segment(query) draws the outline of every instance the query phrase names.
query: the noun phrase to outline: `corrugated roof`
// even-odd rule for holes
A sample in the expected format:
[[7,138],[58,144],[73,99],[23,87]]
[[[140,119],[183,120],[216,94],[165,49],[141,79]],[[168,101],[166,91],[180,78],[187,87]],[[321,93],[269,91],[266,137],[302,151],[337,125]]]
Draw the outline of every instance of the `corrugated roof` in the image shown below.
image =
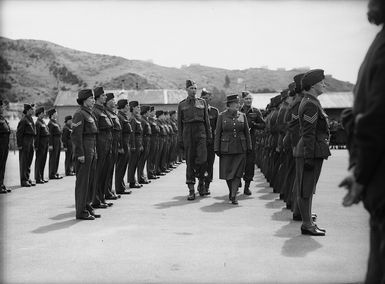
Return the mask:
[[[353,92],[335,92],[333,93],[325,93],[318,97],[323,108],[331,109],[336,108],[347,108],[352,107],[353,103]],[[256,94],[252,94],[253,98],[252,106],[261,109],[265,109],[271,98],[279,94],[279,93],[260,93]]]
[[[114,93],[116,100],[127,98],[129,101],[136,100],[143,104],[178,104],[179,102],[187,97],[187,92],[184,90],[155,89],[154,89],[147,90],[105,90],[105,93],[110,92]],[[77,93],[69,91],[63,91],[58,94],[55,101],[54,106],[77,106]]]

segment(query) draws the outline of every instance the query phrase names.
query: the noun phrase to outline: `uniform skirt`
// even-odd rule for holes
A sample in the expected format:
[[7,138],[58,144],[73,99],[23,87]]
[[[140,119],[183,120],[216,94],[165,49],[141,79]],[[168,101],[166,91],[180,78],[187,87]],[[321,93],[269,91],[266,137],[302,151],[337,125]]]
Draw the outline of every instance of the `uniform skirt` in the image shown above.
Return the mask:
[[241,178],[242,178],[245,170],[246,160],[246,156],[245,152],[240,154],[222,154],[220,158],[219,165],[220,169],[219,174],[219,178],[221,179],[230,180],[236,177]]

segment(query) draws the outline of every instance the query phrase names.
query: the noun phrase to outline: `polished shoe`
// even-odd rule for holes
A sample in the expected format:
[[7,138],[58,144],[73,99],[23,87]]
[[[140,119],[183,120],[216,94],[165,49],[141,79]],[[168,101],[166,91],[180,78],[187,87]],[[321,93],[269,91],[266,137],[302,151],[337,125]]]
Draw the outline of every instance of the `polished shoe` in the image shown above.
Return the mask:
[[163,172],[160,172],[160,173],[156,175],[161,176],[165,176],[167,174]]
[[21,187],[31,187],[32,185],[28,182],[23,182],[25,183],[21,183]]
[[101,214],[98,214],[94,212],[90,212],[90,215],[94,217],[95,218],[101,218]]
[[95,217],[90,214],[87,216],[88,215],[77,216],[76,219],[85,220],[95,220]]
[[245,188],[247,189],[244,189],[244,195],[248,195],[248,196],[252,195],[252,193],[249,188]]
[[190,201],[195,200],[195,192],[190,192],[188,197],[187,200]]
[[109,207],[113,206],[113,203],[109,202],[105,202],[107,203],[101,203],[108,206]]
[[148,184],[152,182],[150,181],[143,180],[139,181],[139,184]]
[[231,197],[231,203],[234,205],[238,205],[238,202],[235,197]]
[[1,188],[7,192],[10,193],[12,190],[5,187],[5,185],[2,185]]
[[71,173],[66,174],[66,176],[75,176],[75,173],[73,172],[69,172]]
[[57,174],[54,176],[58,179],[62,179],[63,177],[58,174]]
[[121,199],[121,195],[119,194],[114,195],[119,199],[120,197]]
[[46,180],[43,179],[42,181],[45,183],[48,183],[50,181]]
[[142,186],[135,184],[137,183],[130,183],[129,186],[129,188],[139,188]]
[[116,196],[106,196],[105,199],[108,200],[116,200],[119,198]]
[[326,230],[322,228],[319,228],[317,224],[314,224],[318,230],[319,230],[326,233]]
[[108,208],[108,205],[104,203],[100,203],[102,204],[92,204],[92,206],[93,208],[104,209]]
[[42,180],[36,180],[36,184],[43,184],[46,183]]
[[304,235],[321,236],[325,236],[325,232],[319,230],[315,225],[308,228],[302,225],[301,228],[301,233]]
[[30,180],[27,182],[32,186],[36,186],[36,183],[34,183]]
[[3,188],[0,189],[0,194],[6,194],[7,192],[7,190]]
[[154,176],[149,176],[148,179],[158,179],[160,177]]

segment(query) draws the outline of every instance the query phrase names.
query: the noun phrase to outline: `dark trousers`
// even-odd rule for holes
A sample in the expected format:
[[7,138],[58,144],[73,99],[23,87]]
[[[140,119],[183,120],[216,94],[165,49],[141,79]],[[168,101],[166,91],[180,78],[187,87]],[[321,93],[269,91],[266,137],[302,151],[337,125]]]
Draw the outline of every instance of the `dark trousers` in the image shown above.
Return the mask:
[[113,176],[114,170],[118,157],[118,142],[114,137],[112,144],[112,149],[111,154],[109,157],[107,173],[105,186],[104,187],[104,193],[105,197],[110,197],[115,195],[115,193],[112,188]]
[[299,190],[298,197],[305,198],[310,198],[315,192],[316,186],[318,182],[319,176],[320,176],[323,162],[323,159],[313,159],[314,163],[314,168],[311,170],[305,170],[304,165],[304,158],[296,158],[296,172],[298,180]]
[[156,173],[158,174],[162,172],[161,165],[161,160],[162,154],[164,150],[165,146],[165,136],[160,136],[159,138],[158,151],[156,155],[155,162]]
[[371,217],[370,222],[370,251],[369,255],[367,272],[366,277],[365,283],[369,284],[376,283],[385,284],[385,218],[375,218]]
[[95,180],[94,176],[96,168],[96,138],[83,137],[84,148],[85,162],[81,163],[76,159],[75,166],[76,177],[75,190],[75,199],[76,217],[80,217],[84,214],[88,215],[86,211],[90,207],[92,199],[93,199],[94,185]]
[[204,178],[204,173],[207,167],[207,148],[206,131],[204,123],[185,123],[183,130],[183,140],[184,150],[186,161],[186,184],[195,184],[195,177]]
[[69,173],[73,172],[73,156],[72,158],[73,153],[72,146],[69,146],[65,152],[65,174],[68,175],[69,175]]
[[[146,136],[144,137],[143,138],[143,151],[139,159],[138,163],[138,167],[137,172],[139,181],[144,181],[146,178],[144,172],[145,165],[148,161],[150,150],[150,136]],[[147,175],[149,174],[147,171]]]
[[30,178],[31,166],[34,154],[34,149],[33,145],[34,141],[34,137],[32,136],[23,136],[22,148],[19,152],[19,165],[20,179],[22,184],[30,180]]
[[128,180],[127,178],[128,183],[133,184],[137,182],[136,177],[135,179],[135,174],[137,170],[139,160],[142,153],[139,148],[131,152],[131,156],[129,161],[128,172]]
[[167,170],[168,167],[167,162],[169,150],[169,139],[166,135],[164,145],[160,160],[160,167],[161,171],[163,171]]
[[159,149],[159,138],[156,136],[151,136],[150,141],[150,145],[149,156],[147,162],[147,169],[148,177],[152,177],[156,175],[156,166],[155,168],[156,157],[158,153]]
[[36,181],[40,181],[44,179],[44,171],[46,163],[48,151],[48,137],[40,137],[39,145],[38,145],[36,150],[35,167],[35,179]]
[[246,155],[246,161],[245,172],[243,178],[246,181],[252,181],[253,179],[255,170],[255,138],[252,139],[253,142],[252,143],[252,151],[250,154]]
[[130,153],[129,140],[129,136],[125,137],[123,137],[123,141],[124,143],[123,147],[124,153],[118,153],[118,155],[115,170],[115,190],[117,194],[122,193],[126,189],[124,179],[131,152]]
[[54,136],[53,139],[53,148],[49,155],[49,177],[51,178],[56,177],[54,176],[58,174],[58,168],[60,157],[61,144],[61,140],[60,136]]
[[4,181],[5,169],[8,155],[9,149],[9,135],[5,134],[4,135],[0,135],[0,186],[4,185]]
[[97,148],[96,146],[97,152],[96,172],[95,179],[95,187],[93,199],[92,203],[95,205],[99,205],[101,203],[105,203],[105,188],[108,170],[109,168],[110,157],[112,153],[112,138],[107,137],[103,135],[102,137],[99,132],[99,136],[97,140]]
[[212,182],[213,178],[213,167],[215,159],[214,144],[212,143],[208,145],[207,146],[207,175],[205,178],[205,182],[208,183]]

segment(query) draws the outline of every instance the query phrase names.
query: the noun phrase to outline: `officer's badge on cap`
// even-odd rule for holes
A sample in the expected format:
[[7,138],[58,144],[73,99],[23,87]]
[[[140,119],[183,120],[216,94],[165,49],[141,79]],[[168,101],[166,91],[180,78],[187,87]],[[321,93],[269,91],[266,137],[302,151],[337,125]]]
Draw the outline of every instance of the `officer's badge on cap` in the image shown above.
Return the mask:
[[23,113],[26,114],[28,110],[32,109],[34,106],[34,104],[24,104],[24,108]]
[[208,90],[205,89],[207,88],[203,88],[201,92],[201,97],[204,96],[211,94]]
[[120,109],[122,109],[128,104],[128,100],[126,99],[121,99],[119,100],[118,100],[117,104],[117,108]]
[[186,88],[188,88],[196,84],[193,80],[186,80]]
[[247,91],[242,91],[242,98],[243,98],[247,97],[250,93]]
[[97,87],[95,88],[94,89],[94,96],[96,100],[98,97],[100,97],[100,95],[104,94],[104,90],[103,87]]
[[106,95],[107,99],[106,97],[106,102],[113,99],[114,98],[114,94],[112,93],[107,93]]
[[324,79],[325,79],[324,72],[324,70],[320,69],[314,69],[305,73],[302,79],[302,84],[303,88],[310,87],[320,82]]
[[88,98],[93,96],[92,90],[90,89],[83,89],[78,92],[78,96],[77,100],[78,104],[82,104],[87,98],[88,100]]
[[139,102],[137,101],[130,101],[129,104],[129,106],[133,108],[133,107],[137,107],[139,104]]
[[160,117],[159,116],[164,114],[163,110],[156,110],[156,114],[155,112],[156,117]]
[[47,112],[47,115],[50,116],[52,116],[56,111],[56,109],[52,108],[53,109],[49,109]]
[[66,124],[67,121],[72,119],[72,116],[70,115],[66,116],[65,117],[64,121]]
[[226,98],[226,103],[237,102],[239,102],[239,98],[238,95],[228,95]]
[[36,109],[35,112],[35,116],[38,117],[39,115],[40,114],[44,112],[44,107],[40,107]]

